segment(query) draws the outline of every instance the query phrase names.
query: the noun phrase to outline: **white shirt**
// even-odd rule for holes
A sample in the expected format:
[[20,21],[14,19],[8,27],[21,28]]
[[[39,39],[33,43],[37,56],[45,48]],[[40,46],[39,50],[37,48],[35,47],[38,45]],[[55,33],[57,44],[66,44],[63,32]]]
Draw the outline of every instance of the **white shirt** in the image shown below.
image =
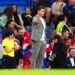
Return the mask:
[[42,23],[44,28],[43,33],[43,34],[40,40],[43,41],[45,40],[45,30],[46,24],[43,18],[40,18],[40,19]]
[[72,66],[74,66],[74,60],[75,59],[71,58],[70,59]]

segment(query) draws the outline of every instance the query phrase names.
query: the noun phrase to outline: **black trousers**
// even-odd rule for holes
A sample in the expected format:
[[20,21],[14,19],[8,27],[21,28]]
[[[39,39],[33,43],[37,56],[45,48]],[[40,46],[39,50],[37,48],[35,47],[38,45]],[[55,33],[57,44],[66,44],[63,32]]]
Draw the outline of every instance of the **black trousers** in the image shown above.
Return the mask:
[[2,68],[5,69],[15,69],[17,65],[16,66],[16,61],[14,57],[6,56],[8,55],[3,55],[2,62]]

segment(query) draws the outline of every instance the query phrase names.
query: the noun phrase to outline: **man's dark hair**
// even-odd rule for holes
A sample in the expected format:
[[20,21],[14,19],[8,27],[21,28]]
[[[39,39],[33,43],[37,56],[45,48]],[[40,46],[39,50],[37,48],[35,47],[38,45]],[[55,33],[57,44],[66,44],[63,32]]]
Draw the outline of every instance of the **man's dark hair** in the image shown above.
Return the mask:
[[22,30],[22,28],[18,28],[17,31],[18,32],[20,30]]
[[32,13],[32,7],[28,7],[28,10],[29,8]]
[[70,38],[66,39],[63,39],[64,42],[65,40],[65,42],[71,39],[68,39]]
[[66,31],[70,32],[68,30],[64,29],[62,31],[62,36],[64,32],[65,34]]
[[72,45],[67,46],[67,49],[71,46],[75,47],[73,46],[75,45],[70,44]]
[[72,39],[69,38],[67,39],[63,39],[64,44],[68,41]]
[[59,22],[60,21],[64,21],[66,16],[64,15],[62,15],[58,17]]
[[45,7],[43,6],[38,6],[37,11],[42,10],[40,9],[45,9]]
[[13,30],[9,29],[5,31],[6,38],[7,37],[8,37],[13,34],[14,34]]
[[56,39],[60,40],[60,36],[59,35],[55,35],[54,37],[54,41]]
[[73,49],[75,48],[71,48],[70,47],[69,52]]
[[49,44],[53,42],[54,39],[52,37],[49,41]]
[[8,20],[10,21],[7,21],[6,25],[8,28],[8,26],[11,22],[15,22],[13,20]]

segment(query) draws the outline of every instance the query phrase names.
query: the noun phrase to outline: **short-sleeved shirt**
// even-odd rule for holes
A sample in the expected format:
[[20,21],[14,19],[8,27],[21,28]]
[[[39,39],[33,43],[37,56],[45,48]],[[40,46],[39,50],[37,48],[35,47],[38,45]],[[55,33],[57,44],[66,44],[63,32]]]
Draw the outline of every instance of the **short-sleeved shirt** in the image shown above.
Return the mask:
[[15,45],[14,40],[9,40],[5,38],[2,43],[3,49],[3,55],[7,55],[11,57],[14,57],[14,50],[8,53],[6,51],[4,47],[7,47],[9,51],[10,50],[14,48],[14,43]]

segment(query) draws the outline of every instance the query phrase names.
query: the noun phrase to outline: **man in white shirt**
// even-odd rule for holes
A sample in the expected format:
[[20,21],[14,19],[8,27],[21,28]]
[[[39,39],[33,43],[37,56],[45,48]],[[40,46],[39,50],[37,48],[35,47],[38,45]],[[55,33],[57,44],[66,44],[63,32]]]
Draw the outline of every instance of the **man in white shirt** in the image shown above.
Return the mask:
[[67,68],[75,68],[75,49],[74,48],[70,48],[69,51],[69,55],[67,59]]
[[37,10],[37,15],[33,17],[32,26],[32,34],[31,38],[32,42],[32,51],[31,64],[31,68],[34,69],[35,69],[36,65],[36,62],[38,56],[37,68],[40,69],[42,68],[43,60],[45,52],[46,46],[46,38],[45,33],[46,23],[44,18],[43,17],[45,13],[45,10],[43,6],[39,6]]

